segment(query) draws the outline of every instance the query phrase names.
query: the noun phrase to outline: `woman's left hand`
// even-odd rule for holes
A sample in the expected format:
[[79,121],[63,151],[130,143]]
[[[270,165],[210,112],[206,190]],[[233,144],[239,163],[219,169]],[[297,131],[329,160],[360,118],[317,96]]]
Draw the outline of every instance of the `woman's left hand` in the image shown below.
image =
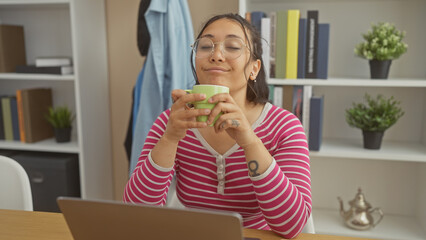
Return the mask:
[[256,141],[257,137],[251,128],[251,126],[243,111],[241,109],[235,102],[231,95],[227,93],[223,93],[215,95],[209,99],[209,103],[217,103],[215,107],[212,110],[207,121],[207,124],[211,124],[217,115],[221,112],[223,113],[218,119],[214,125],[215,132],[218,133],[225,131],[227,132],[229,136],[233,138],[239,146],[243,148],[247,146]]

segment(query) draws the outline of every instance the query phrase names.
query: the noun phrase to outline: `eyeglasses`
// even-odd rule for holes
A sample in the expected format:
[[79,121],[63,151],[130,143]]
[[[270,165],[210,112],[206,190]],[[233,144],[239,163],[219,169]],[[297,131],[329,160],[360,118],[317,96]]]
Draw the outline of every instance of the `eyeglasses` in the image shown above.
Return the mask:
[[220,49],[223,57],[229,60],[235,59],[241,56],[246,46],[248,48],[241,38],[228,38],[221,42],[213,42],[209,37],[203,37],[196,40],[191,46],[196,58],[207,58],[213,55],[216,46],[220,44]]

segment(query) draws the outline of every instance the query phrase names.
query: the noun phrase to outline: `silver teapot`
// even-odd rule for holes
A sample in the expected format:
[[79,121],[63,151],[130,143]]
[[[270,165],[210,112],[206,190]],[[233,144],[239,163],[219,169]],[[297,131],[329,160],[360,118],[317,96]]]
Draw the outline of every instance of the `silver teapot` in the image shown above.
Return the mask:
[[[361,190],[359,187],[358,192],[353,200],[349,201],[350,209],[347,211],[344,210],[342,198],[338,197],[340,204],[340,214],[343,218],[346,225],[352,229],[361,230],[367,230],[376,226],[383,218],[383,211],[379,208],[372,208],[370,204],[366,201],[364,195]],[[373,213],[379,213],[379,218],[374,222]]]

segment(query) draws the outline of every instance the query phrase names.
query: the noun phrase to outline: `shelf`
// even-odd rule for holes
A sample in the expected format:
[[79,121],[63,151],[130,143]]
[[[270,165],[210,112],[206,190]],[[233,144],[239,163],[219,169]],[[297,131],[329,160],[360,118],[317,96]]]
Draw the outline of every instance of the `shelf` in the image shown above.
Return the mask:
[[324,86],[341,86],[378,87],[426,87],[426,79],[395,79],[379,80],[365,79],[357,78],[359,79],[349,78],[340,78],[318,79],[280,79],[272,78],[268,80],[268,84],[279,85],[301,85]]
[[11,73],[0,73],[0,80],[38,80],[59,81],[74,81],[75,78],[74,75],[64,75],[44,74],[31,74]]
[[383,141],[382,144],[381,149],[375,150],[364,149],[363,146],[362,139],[323,139],[320,151],[310,151],[310,156],[313,157],[336,158],[366,159],[379,160],[404,161],[407,162],[426,162],[426,146],[419,143],[411,142],[405,142]]
[[30,5],[47,4],[63,4],[68,3],[71,1],[69,0],[0,0],[0,5],[12,5],[16,6],[23,5]]
[[0,140],[0,149],[20,150],[31,151],[42,151],[51,152],[74,153],[79,153],[79,149],[77,141],[74,140],[68,143],[56,143],[54,139],[50,138],[51,139],[48,139],[33,143],[24,143],[17,141],[10,141]]
[[369,230],[363,231],[352,230],[344,225],[343,220],[337,210],[333,210],[317,208],[313,208],[313,214],[314,224],[316,233],[321,234],[335,235],[366,238],[375,238],[384,239],[425,240],[425,235],[418,221],[414,217],[395,215],[387,214],[385,213],[383,220],[374,228]]

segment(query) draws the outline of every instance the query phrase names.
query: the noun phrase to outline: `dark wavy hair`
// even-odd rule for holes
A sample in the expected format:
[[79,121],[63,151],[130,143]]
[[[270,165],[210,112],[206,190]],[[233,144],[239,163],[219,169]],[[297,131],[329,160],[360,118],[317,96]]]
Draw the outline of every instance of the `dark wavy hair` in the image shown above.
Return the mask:
[[[246,64],[245,68],[249,65],[250,61],[261,60],[261,67],[259,72],[256,78],[256,82],[252,81],[246,76],[244,77],[248,80],[247,95],[246,93],[248,102],[260,103],[264,103],[268,102],[269,93],[269,89],[266,80],[266,76],[262,57],[263,49],[262,51],[261,37],[259,32],[246,20],[239,15],[231,13],[219,15],[214,16],[207,21],[202,28],[197,37],[198,39],[207,27],[214,22],[221,19],[227,19],[232,20],[240,24],[243,30],[251,54],[251,58],[249,60]],[[191,63],[192,71],[196,81],[196,84],[199,84],[198,78],[196,72],[194,64],[194,60],[193,51],[191,53]],[[251,34],[249,39],[248,34]]]

